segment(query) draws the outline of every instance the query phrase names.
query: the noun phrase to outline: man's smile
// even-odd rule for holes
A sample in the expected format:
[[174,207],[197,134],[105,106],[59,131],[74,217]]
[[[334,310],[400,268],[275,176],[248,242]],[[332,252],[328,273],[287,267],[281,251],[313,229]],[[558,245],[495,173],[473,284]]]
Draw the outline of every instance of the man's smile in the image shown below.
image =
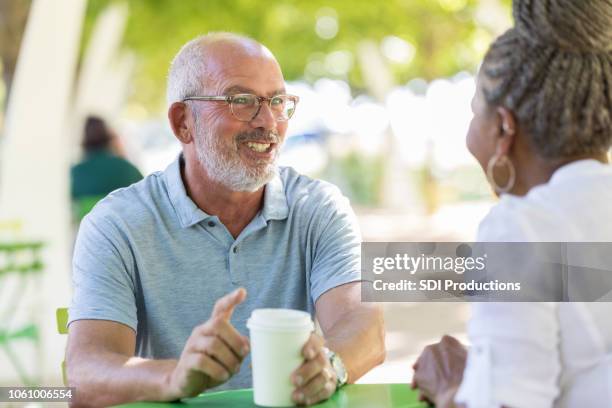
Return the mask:
[[255,141],[251,140],[239,143],[239,150],[242,150],[244,155],[249,158],[254,159],[260,161],[265,161],[270,162],[276,157],[277,149],[278,144],[270,141],[259,140]]
[[247,142],[247,146],[253,150],[254,151],[262,153],[267,151],[270,147],[271,143],[250,142],[249,142]]

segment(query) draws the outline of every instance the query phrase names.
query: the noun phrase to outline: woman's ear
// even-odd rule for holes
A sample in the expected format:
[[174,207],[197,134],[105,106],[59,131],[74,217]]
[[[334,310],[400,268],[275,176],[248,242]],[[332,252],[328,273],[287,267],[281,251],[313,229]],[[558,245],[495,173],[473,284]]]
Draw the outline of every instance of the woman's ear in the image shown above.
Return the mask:
[[173,132],[179,141],[184,144],[190,144],[193,140],[192,133],[188,125],[188,121],[190,116],[190,112],[185,103],[181,102],[175,102],[168,108],[168,118]]
[[497,107],[496,110],[497,118],[499,126],[496,153],[500,155],[508,155],[514,143],[516,134],[516,121],[513,112],[504,107]]

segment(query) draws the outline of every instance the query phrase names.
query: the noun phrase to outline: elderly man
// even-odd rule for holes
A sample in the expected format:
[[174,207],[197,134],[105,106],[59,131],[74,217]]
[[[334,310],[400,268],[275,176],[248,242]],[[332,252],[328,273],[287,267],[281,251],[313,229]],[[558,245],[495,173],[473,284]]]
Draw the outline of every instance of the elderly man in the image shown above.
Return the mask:
[[311,404],[329,397],[340,385],[353,382],[384,359],[384,332],[380,308],[360,301],[360,239],[355,217],[347,201],[334,186],[299,175],[292,168],[276,168],[276,159],[299,98],[286,94],[283,76],[276,60],[265,47],[251,39],[225,33],[202,36],[186,44],[174,59],[168,77],[169,122],[182,147],[182,155],[163,172],[155,173],[138,183],[109,195],[82,221],[73,261],[74,296],[70,316],[67,362],[69,383],[76,388],[77,405],[108,405],[137,400],[174,400],[212,389],[251,387],[246,321],[252,310],[263,307],[280,307],[306,310],[316,315],[325,339],[313,334],[301,351],[305,360],[290,377],[295,386],[294,401],[299,404]]

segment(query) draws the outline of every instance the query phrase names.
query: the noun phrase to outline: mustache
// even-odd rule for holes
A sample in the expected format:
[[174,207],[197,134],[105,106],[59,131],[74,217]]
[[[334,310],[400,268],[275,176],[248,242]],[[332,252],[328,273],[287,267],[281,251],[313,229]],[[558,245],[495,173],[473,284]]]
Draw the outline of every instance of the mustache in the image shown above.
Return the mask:
[[267,132],[263,131],[255,131],[251,132],[245,132],[241,133],[236,136],[235,140],[237,144],[245,142],[254,141],[258,141],[268,143],[280,143],[280,135],[275,131],[271,131]]

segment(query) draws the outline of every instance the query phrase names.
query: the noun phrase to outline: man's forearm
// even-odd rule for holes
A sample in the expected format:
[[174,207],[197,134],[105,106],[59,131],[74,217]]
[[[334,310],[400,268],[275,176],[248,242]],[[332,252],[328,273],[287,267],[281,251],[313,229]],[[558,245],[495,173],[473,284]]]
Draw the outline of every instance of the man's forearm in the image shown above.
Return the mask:
[[166,383],[177,363],[177,360],[153,360],[136,357],[128,357],[120,354],[108,352],[74,355],[67,363],[68,371],[68,381],[71,387],[76,387],[74,406],[108,406],[133,401],[158,401],[167,400]]
[[376,305],[363,305],[357,309],[348,312],[341,318],[328,330],[324,333],[327,346],[340,356],[348,373],[348,382],[353,383],[372,368],[384,361],[385,356],[384,333],[384,322],[381,308]]

